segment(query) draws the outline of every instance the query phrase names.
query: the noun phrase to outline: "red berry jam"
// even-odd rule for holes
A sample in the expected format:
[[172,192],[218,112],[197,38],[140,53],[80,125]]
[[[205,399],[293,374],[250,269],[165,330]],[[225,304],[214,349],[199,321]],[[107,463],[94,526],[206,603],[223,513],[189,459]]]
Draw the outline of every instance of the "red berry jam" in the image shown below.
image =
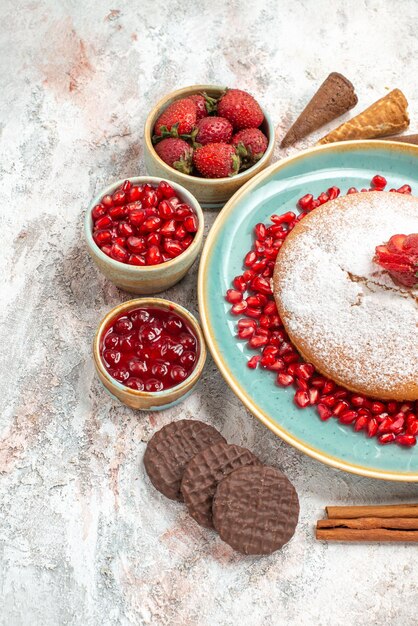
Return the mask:
[[[235,277],[225,295],[227,302],[231,305],[230,312],[236,316],[241,316],[237,322],[237,338],[247,342],[248,348],[258,352],[247,360],[247,367],[253,370],[259,368],[272,373],[278,386],[294,388],[293,396],[295,404],[301,409],[315,405],[319,419],[323,422],[333,418],[343,425],[368,437],[376,437],[378,442],[383,445],[394,443],[403,447],[416,446],[418,434],[418,402],[380,401],[352,393],[316,372],[312,364],[304,362],[290,340],[280,319],[270,284],[277,255],[284,240],[298,222],[314,209],[340,195],[340,188],[332,187],[315,198],[309,192],[298,200],[297,207],[299,215],[292,211],[279,215],[271,215],[271,223],[258,223],[254,228],[254,242],[251,250],[246,253],[243,260],[243,273]],[[386,178],[377,174],[371,179],[371,187],[360,191],[383,191],[387,184]],[[412,189],[408,184],[396,189],[391,187],[390,192],[410,194]],[[349,187],[346,194],[357,193],[357,188]]]
[[96,244],[107,256],[122,263],[139,266],[157,265],[171,260],[178,256],[190,246],[198,229],[198,218],[193,208],[181,200],[169,183],[161,181],[157,187],[149,184],[135,185],[127,180],[111,195],[105,195],[92,210],[93,230],[93,238]]
[[172,388],[187,379],[194,369],[198,359],[199,349],[197,338],[184,320],[174,312],[168,310],[155,308],[137,308],[114,318],[102,338],[100,349],[101,358],[105,368],[112,377],[126,386],[139,391],[156,392]]

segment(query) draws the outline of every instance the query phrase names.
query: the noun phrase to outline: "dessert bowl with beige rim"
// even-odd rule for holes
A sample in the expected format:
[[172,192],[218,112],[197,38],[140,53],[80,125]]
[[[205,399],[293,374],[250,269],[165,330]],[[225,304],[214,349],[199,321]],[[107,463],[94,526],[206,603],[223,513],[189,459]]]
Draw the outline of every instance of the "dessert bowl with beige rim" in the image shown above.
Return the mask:
[[203,178],[182,173],[169,166],[157,155],[152,142],[153,131],[156,120],[166,107],[176,100],[198,93],[205,92],[210,96],[218,97],[225,91],[224,87],[212,85],[193,85],[170,93],[165,96],[152,108],[145,122],[144,135],[144,155],[147,172],[153,176],[162,176],[184,186],[194,195],[204,208],[221,208],[224,204],[240,187],[265,168],[270,162],[273,154],[275,134],[273,125],[269,116],[263,108],[264,120],[260,128],[268,138],[268,147],[262,158],[251,167],[231,177],[214,179]]
[[[111,309],[99,323],[93,342],[93,352],[94,362],[97,374],[102,384],[111,395],[131,408],[142,410],[160,410],[168,408],[181,401],[191,393],[202,374],[206,359],[206,348],[203,333],[197,320],[188,310],[176,303],[160,298],[140,298],[125,302]],[[101,351],[104,335],[116,318],[138,308],[155,308],[169,311],[178,315],[196,338],[197,344],[197,360],[190,374],[183,382],[167,389],[155,392],[140,391],[126,386],[111,376],[105,367],[101,355]]]
[[[171,180],[148,176],[138,176],[117,181],[100,191],[91,202],[85,214],[84,229],[85,237],[90,255],[101,272],[118,287],[128,292],[138,294],[156,294],[171,287],[183,278],[194,262],[198,255],[202,246],[204,226],[204,216],[199,203],[189,191],[179,184]],[[163,180],[170,184],[180,199],[194,210],[198,220],[198,229],[192,242],[188,248],[178,256],[166,262],[157,265],[139,266],[122,263],[108,256],[98,247],[93,238],[93,226],[92,211],[105,195],[111,194],[123,184],[124,180],[128,180],[135,185],[146,184],[156,186]]]

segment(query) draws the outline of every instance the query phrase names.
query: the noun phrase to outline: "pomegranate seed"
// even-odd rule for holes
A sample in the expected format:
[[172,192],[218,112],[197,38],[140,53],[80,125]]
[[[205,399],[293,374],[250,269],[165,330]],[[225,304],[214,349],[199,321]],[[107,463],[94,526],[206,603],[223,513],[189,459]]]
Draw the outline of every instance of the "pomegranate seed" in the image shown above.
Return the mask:
[[354,428],[355,431],[359,431],[367,427],[368,421],[368,419],[366,415],[359,415],[355,423]]
[[102,204],[101,203],[97,205],[92,209],[92,215],[93,221],[95,221],[102,217],[106,214],[106,207]]
[[365,405],[367,399],[362,396],[356,395],[352,395],[350,400],[354,407],[361,407]]
[[248,342],[249,347],[253,349],[257,349],[267,344],[268,340],[268,338],[261,335],[257,333],[254,333],[250,338]]
[[189,217],[192,213],[192,209],[186,204],[181,204],[177,206],[176,211],[176,219],[179,220],[184,220],[188,215]]
[[407,428],[407,434],[410,435],[414,435],[414,436],[418,434],[418,420],[415,420],[408,423]]
[[100,247],[111,242],[112,240],[112,233],[108,230],[104,230],[102,231],[98,231],[94,233],[93,238],[96,244]]
[[94,227],[95,230],[101,230],[106,229],[112,225],[113,223],[112,219],[107,215],[103,215],[105,216],[101,217],[95,222]]
[[244,259],[244,265],[247,267],[251,267],[254,263],[256,261],[257,257],[256,253],[253,251],[249,251],[251,252],[248,252]]
[[261,358],[260,356],[252,356],[247,362],[247,367],[251,369],[255,369],[258,365],[259,362]]
[[146,246],[145,243],[145,239],[142,237],[128,237],[127,241],[127,245],[130,250],[135,253],[139,253],[145,250]]
[[112,196],[112,200],[114,205],[123,205],[126,201],[127,200],[125,191],[122,189],[118,189],[120,190],[115,191]]
[[325,421],[332,417],[332,411],[324,404],[317,404],[317,409],[319,416],[322,421]]
[[233,289],[229,289],[226,294],[226,300],[230,303],[232,304],[240,302],[243,299],[242,292]]
[[334,407],[335,403],[336,405],[337,399],[332,395],[328,395],[326,396],[322,395],[320,399],[322,404],[323,404],[330,408]]
[[198,223],[197,219],[195,215],[189,215],[184,221],[184,227],[187,232],[192,233],[196,233],[198,229]]
[[185,236],[186,238],[187,233],[183,225],[179,225],[176,230],[175,235],[177,239],[183,239]]
[[259,296],[250,296],[246,298],[246,303],[247,301],[248,306],[253,307],[260,307],[261,305],[261,303],[258,297]]
[[176,223],[174,219],[170,220],[167,220],[160,229],[160,231],[161,235],[170,237],[171,236],[175,233],[176,229]]
[[237,334],[240,339],[247,339],[253,335],[256,329],[248,327],[250,328],[243,328],[239,330]]
[[132,186],[129,191],[128,195],[128,199],[130,202],[134,202],[140,199],[142,195],[142,191],[141,187],[137,186]]
[[305,194],[304,196],[299,199],[297,204],[300,209],[304,211],[308,211],[311,209],[313,200],[313,195],[311,194]]
[[404,429],[404,425],[405,421],[404,417],[400,417],[393,422],[389,428],[390,432],[392,432],[396,434],[400,434]]
[[399,193],[404,194],[411,194],[412,190],[410,186],[411,185],[406,184],[395,190]]
[[175,213],[175,211],[171,204],[166,201],[167,200],[163,200],[159,203],[158,208],[158,215],[163,219],[169,219],[173,217]]
[[179,242],[175,241],[171,239],[165,239],[163,246],[163,248],[168,255],[172,258],[176,257],[182,253],[183,249]]
[[183,249],[187,249],[192,243],[194,238],[193,237],[191,234],[187,235],[186,236],[181,242]]
[[303,390],[299,390],[295,393],[294,398],[294,400],[297,405],[302,408],[303,408],[309,405],[309,396],[307,392]]
[[358,192],[357,188],[353,187],[350,187],[347,192],[347,196],[348,195],[355,193],[359,193]]
[[176,196],[176,193],[173,188],[169,183],[165,181],[161,181],[158,186],[157,191],[159,191],[162,193],[163,197],[167,199],[172,198]]
[[384,189],[387,184],[387,180],[382,176],[380,175],[376,175],[372,178],[371,182],[372,186],[377,189]]
[[116,260],[121,262],[125,262],[127,261],[129,257],[128,253],[125,248],[117,243],[114,243],[112,246],[110,254],[111,254],[112,258]]
[[380,435],[378,438],[378,442],[383,445],[391,443],[394,442],[396,437],[395,434],[391,433],[387,433]]
[[259,308],[251,307],[247,306],[246,313],[247,316],[257,319],[261,316],[262,312],[261,308]]
[[391,432],[391,428],[393,423],[393,419],[389,417],[385,417],[381,422],[378,427],[377,433],[384,433]]
[[231,313],[235,315],[239,315],[245,312],[248,306],[244,299],[240,303],[234,304],[231,308]]
[[236,276],[233,281],[233,286],[239,291],[243,292],[246,290],[247,284],[246,280],[241,276]]
[[387,410],[389,414],[393,414],[397,412],[398,410],[398,403],[395,401],[391,401],[387,403]]
[[345,399],[348,397],[349,393],[347,390],[341,388],[334,392],[335,399]]
[[256,277],[252,280],[251,284],[251,288],[255,291],[260,292],[263,294],[269,295],[272,293],[270,283],[265,279],[260,277]]
[[272,223],[273,221],[275,225],[279,225],[293,222],[296,218],[296,213],[290,211],[280,215],[272,215],[271,217]]
[[134,233],[134,231],[131,225],[126,222],[120,222],[118,227],[118,231],[121,236],[128,237],[132,236]]
[[323,394],[326,395],[334,391],[336,387],[335,383],[333,381],[329,380],[327,380],[324,386],[323,390]]
[[376,401],[371,403],[371,412],[374,414],[379,414],[385,411],[385,405],[381,402]]
[[145,192],[142,200],[144,207],[148,208],[152,208],[157,206],[158,202],[158,197],[156,192],[152,189]]
[[110,256],[111,250],[111,245],[105,245],[101,247],[102,253],[103,251],[106,255]]
[[144,266],[146,265],[146,261],[144,256],[136,254],[131,254],[128,260],[128,264],[140,266]]
[[336,198],[340,195],[340,190],[338,187],[334,186],[327,190],[327,193],[330,200],[332,200]]
[[277,381],[279,385],[286,386],[290,386],[294,381],[294,377],[290,374],[284,372],[280,372],[277,377]]
[[337,402],[333,408],[333,415],[337,416],[338,417],[349,408],[349,404],[345,401],[341,400]]
[[303,379],[304,380],[309,380],[312,376],[315,370],[313,365],[309,363],[302,363],[298,365],[296,369],[296,373],[298,377]]
[[256,322],[254,320],[246,318],[239,319],[237,325],[240,330],[244,328],[252,328],[255,330],[257,326]]
[[262,223],[258,223],[255,227],[254,229],[256,237],[260,240],[264,240],[266,236],[266,228],[264,224]]
[[318,197],[318,199],[317,199],[320,205],[324,204],[329,201],[329,197],[327,193],[323,192]]
[[154,231],[158,229],[161,225],[161,220],[162,219],[157,216],[152,216],[145,219],[140,228],[140,232],[146,234]]
[[351,410],[347,410],[340,414],[339,419],[340,423],[345,424],[350,424],[356,420],[359,416],[358,417],[358,412]]
[[310,405],[314,405],[318,403],[319,401],[320,394],[319,390],[314,388],[310,388],[308,391]]
[[402,435],[397,435],[395,441],[400,445],[410,447],[415,446],[417,441],[415,436],[408,434],[404,434]]
[[302,379],[298,378],[296,378],[296,384],[299,390],[300,389],[301,389],[305,391],[308,391],[308,385],[306,381]]
[[162,257],[161,252],[158,246],[152,246],[147,250],[146,255],[146,261],[148,265],[156,265],[161,263],[162,261]]
[[375,436],[377,432],[378,428],[378,423],[376,419],[375,418],[371,418],[368,423],[367,430],[368,437],[370,438]]

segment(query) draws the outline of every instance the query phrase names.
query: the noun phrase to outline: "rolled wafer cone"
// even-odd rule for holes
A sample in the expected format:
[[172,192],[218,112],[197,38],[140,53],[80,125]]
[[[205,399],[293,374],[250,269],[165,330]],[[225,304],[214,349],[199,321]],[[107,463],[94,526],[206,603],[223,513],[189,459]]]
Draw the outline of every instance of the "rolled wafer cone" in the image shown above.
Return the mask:
[[360,139],[371,139],[395,134],[407,128],[409,124],[409,118],[407,110],[408,103],[404,95],[399,89],[395,89],[362,112],[350,120],[341,125],[321,139],[317,144],[323,144],[341,141]]
[[418,145],[418,134],[412,134],[408,135],[399,135],[382,138],[386,141],[394,141],[412,144]]
[[334,72],[327,77],[286,134],[281,143],[281,147],[286,147],[292,145],[299,140],[331,121],[345,113],[356,105],[358,100],[351,82],[341,74]]

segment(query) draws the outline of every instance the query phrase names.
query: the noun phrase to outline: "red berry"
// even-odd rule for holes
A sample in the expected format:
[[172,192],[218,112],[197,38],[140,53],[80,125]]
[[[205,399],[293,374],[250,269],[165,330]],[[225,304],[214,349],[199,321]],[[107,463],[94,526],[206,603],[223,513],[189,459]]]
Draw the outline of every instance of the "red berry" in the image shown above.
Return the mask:
[[239,156],[244,167],[249,167],[260,159],[266,151],[268,146],[268,140],[262,131],[257,128],[247,128],[237,132],[232,138],[231,142],[236,148]]
[[229,143],[231,140],[233,129],[232,125],[228,119],[221,117],[211,116],[213,117],[203,117],[197,124],[197,132],[195,140],[198,144],[205,145],[211,143]]
[[187,142],[180,138],[174,138],[170,137],[164,139],[155,145],[154,149],[160,158],[171,167],[185,174],[191,174],[192,170],[192,162],[193,150]]
[[194,153],[193,161],[194,165],[200,174],[206,178],[221,178],[233,176],[238,173],[240,162],[239,158],[234,147],[225,143],[208,143],[210,144],[197,148]]
[[170,104],[159,117],[155,123],[154,132],[156,136],[171,136],[176,137],[179,135],[190,134],[196,124],[197,113],[196,109],[196,105],[190,98],[182,98]]
[[263,113],[257,101],[247,92],[237,89],[228,89],[224,95],[219,99],[217,110],[219,115],[228,119],[232,124],[234,129],[255,128],[260,126],[264,119]]

